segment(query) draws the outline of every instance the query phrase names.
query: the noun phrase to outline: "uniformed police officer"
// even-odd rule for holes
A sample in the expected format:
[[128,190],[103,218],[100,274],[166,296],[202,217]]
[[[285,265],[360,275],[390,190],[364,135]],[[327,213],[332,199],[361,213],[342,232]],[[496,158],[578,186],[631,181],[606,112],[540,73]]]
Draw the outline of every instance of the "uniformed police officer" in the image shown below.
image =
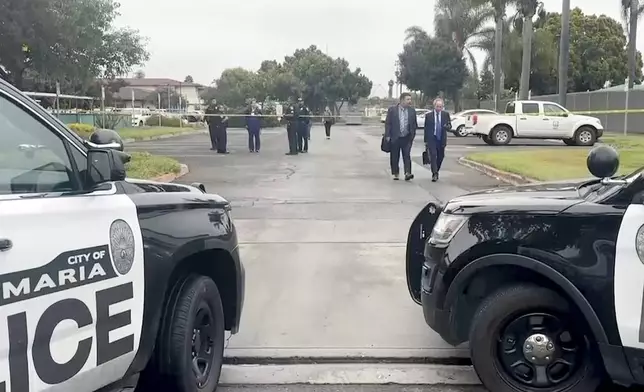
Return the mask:
[[[217,104],[216,100],[213,100],[211,106],[209,106],[210,111],[205,112],[210,115],[206,118],[210,118],[209,127],[209,131],[211,135],[211,142],[213,145],[212,149],[216,149],[218,154],[228,154],[227,147],[227,134],[228,116],[222,116],[224,113],[224,109],[221,104]],[[213,134],[214,136],[214,142],[213,139]]]
[[289,151],[286,155],[298,155],[297,140],[297,131],[299,114],[298,105],[291,101],[284,114],[287,124],[287,135],[288,139]]
[[214,120],[214,115],[217,111],[217,103],[216,99],[212,99],[210,103],[206,109],[205,114],[206,115],[205,120],[208,126],[208,130],[211,143],[211,150],[217,150],[216,124]]
[[308,153],[308,147],[309,133],[311,118],[309,117],[311,112],[310,111],[303,101],[302,98],[298,98],[297,110],[299,114],[298,113],[297,132],[297,148],[298,152],[304,153]]

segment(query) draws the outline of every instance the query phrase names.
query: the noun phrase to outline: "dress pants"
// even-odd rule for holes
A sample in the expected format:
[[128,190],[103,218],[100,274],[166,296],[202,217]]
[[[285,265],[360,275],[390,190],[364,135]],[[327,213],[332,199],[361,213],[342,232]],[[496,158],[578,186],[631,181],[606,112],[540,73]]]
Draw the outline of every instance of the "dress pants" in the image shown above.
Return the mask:
[[441,140],[434,138],[434,143],[428,143],[426,146],[428,154],[430,157],[431,168],[432,174],[438,174],[441,168],[444,159],[445,153],[445,146],[443,145]]
[[390,161],[391,171],[392,175],[398,175],[400,170],[399,166],[399,162],[401,155],[403,160],[404,172],[406,174],[411,174],[411,158],[410,154],[413,141],[410,133],[408,135],[394,139],[392,137],[391,142]]

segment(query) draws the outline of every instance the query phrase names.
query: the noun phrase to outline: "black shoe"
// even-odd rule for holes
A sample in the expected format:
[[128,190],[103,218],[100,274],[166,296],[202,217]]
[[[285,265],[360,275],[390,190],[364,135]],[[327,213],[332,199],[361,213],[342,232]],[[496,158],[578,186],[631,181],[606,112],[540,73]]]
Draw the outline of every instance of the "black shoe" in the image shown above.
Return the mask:
[[308,153],[308,150],[303,150],[302,153]]
[[223,155],[230,154],[230,152],[228,151],[219,151],[216,153],[221,154],[225,154]]
[[412,174],[406,174],[405,177],[405,181],[409,181],[413,179],[414,177],[414,175]]
[[286,155],[290,156],[297,155],[299,154],[296,152],[289,152],[284,155]]
[[434,182],[438,181],[439,177],[437,173],[434,173],[432,176],[432,182]]
[[211,151],[216,151],[216,148],[210,148]]
[[399,179],[399,174],[393,174],[392,177],[393,175],[393,180],[394,180],[398,181]]

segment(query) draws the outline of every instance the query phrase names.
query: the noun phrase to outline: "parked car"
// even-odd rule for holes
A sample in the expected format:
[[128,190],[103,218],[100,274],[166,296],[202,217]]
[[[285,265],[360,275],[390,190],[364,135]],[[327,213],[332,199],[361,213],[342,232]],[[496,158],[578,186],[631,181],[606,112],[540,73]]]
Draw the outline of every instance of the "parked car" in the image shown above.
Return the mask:
[[417,116],[417,120],[418,128],[420,129],[424,128],[425,121],[425,117],[428,112],[430,112],[430,110],[428,109],[416,109]]
[[498,115],[499,113],[492,110],[482,109],[471,109],[456,113],[451,115],[452,133],[456,136],[460,137],[464,137],[468,135],[466,128],[466,123],[471,122],[474,117],[489,115]]
[[604,129],[599,119],[589,116],[573,114],[557,103],[545,101],[512,101],[507,104],[505,114],[478,116],[474,117],[471,126],[466,126],[467,133],[476,135],[482,138],[485,143],[492,145],[508,145],[513,138],[536,139],[558,139],[570,146],[592,146],[603,134]]

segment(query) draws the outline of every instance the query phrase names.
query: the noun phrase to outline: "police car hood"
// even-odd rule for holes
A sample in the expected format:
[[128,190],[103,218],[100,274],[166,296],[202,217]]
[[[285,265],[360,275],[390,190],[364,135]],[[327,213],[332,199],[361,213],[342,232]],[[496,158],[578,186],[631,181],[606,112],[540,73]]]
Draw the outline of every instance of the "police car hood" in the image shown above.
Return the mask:
[[126,193],[131,194],[150,194],[161,193],[170,196],[174,194],[178,196],[183,193],[198,194],[202,195],[206,194],[209,199],[215,202],[223,204],[228,204],[227,200],[220,196],[215,194],[206,193],[197,187],[183,184],[173,183],[167,183],[148,180],[127,178],[125,181],[129,186],[126,187]]
[[579,182],[573,183],[544,183],[511,187],[503,187],[474,192],[450,200],[444,208],[444,212],[459,214],[516,212],[527,212],[545,214],[551,213],[556,214],[575,204],[583,201],[577,189]]

